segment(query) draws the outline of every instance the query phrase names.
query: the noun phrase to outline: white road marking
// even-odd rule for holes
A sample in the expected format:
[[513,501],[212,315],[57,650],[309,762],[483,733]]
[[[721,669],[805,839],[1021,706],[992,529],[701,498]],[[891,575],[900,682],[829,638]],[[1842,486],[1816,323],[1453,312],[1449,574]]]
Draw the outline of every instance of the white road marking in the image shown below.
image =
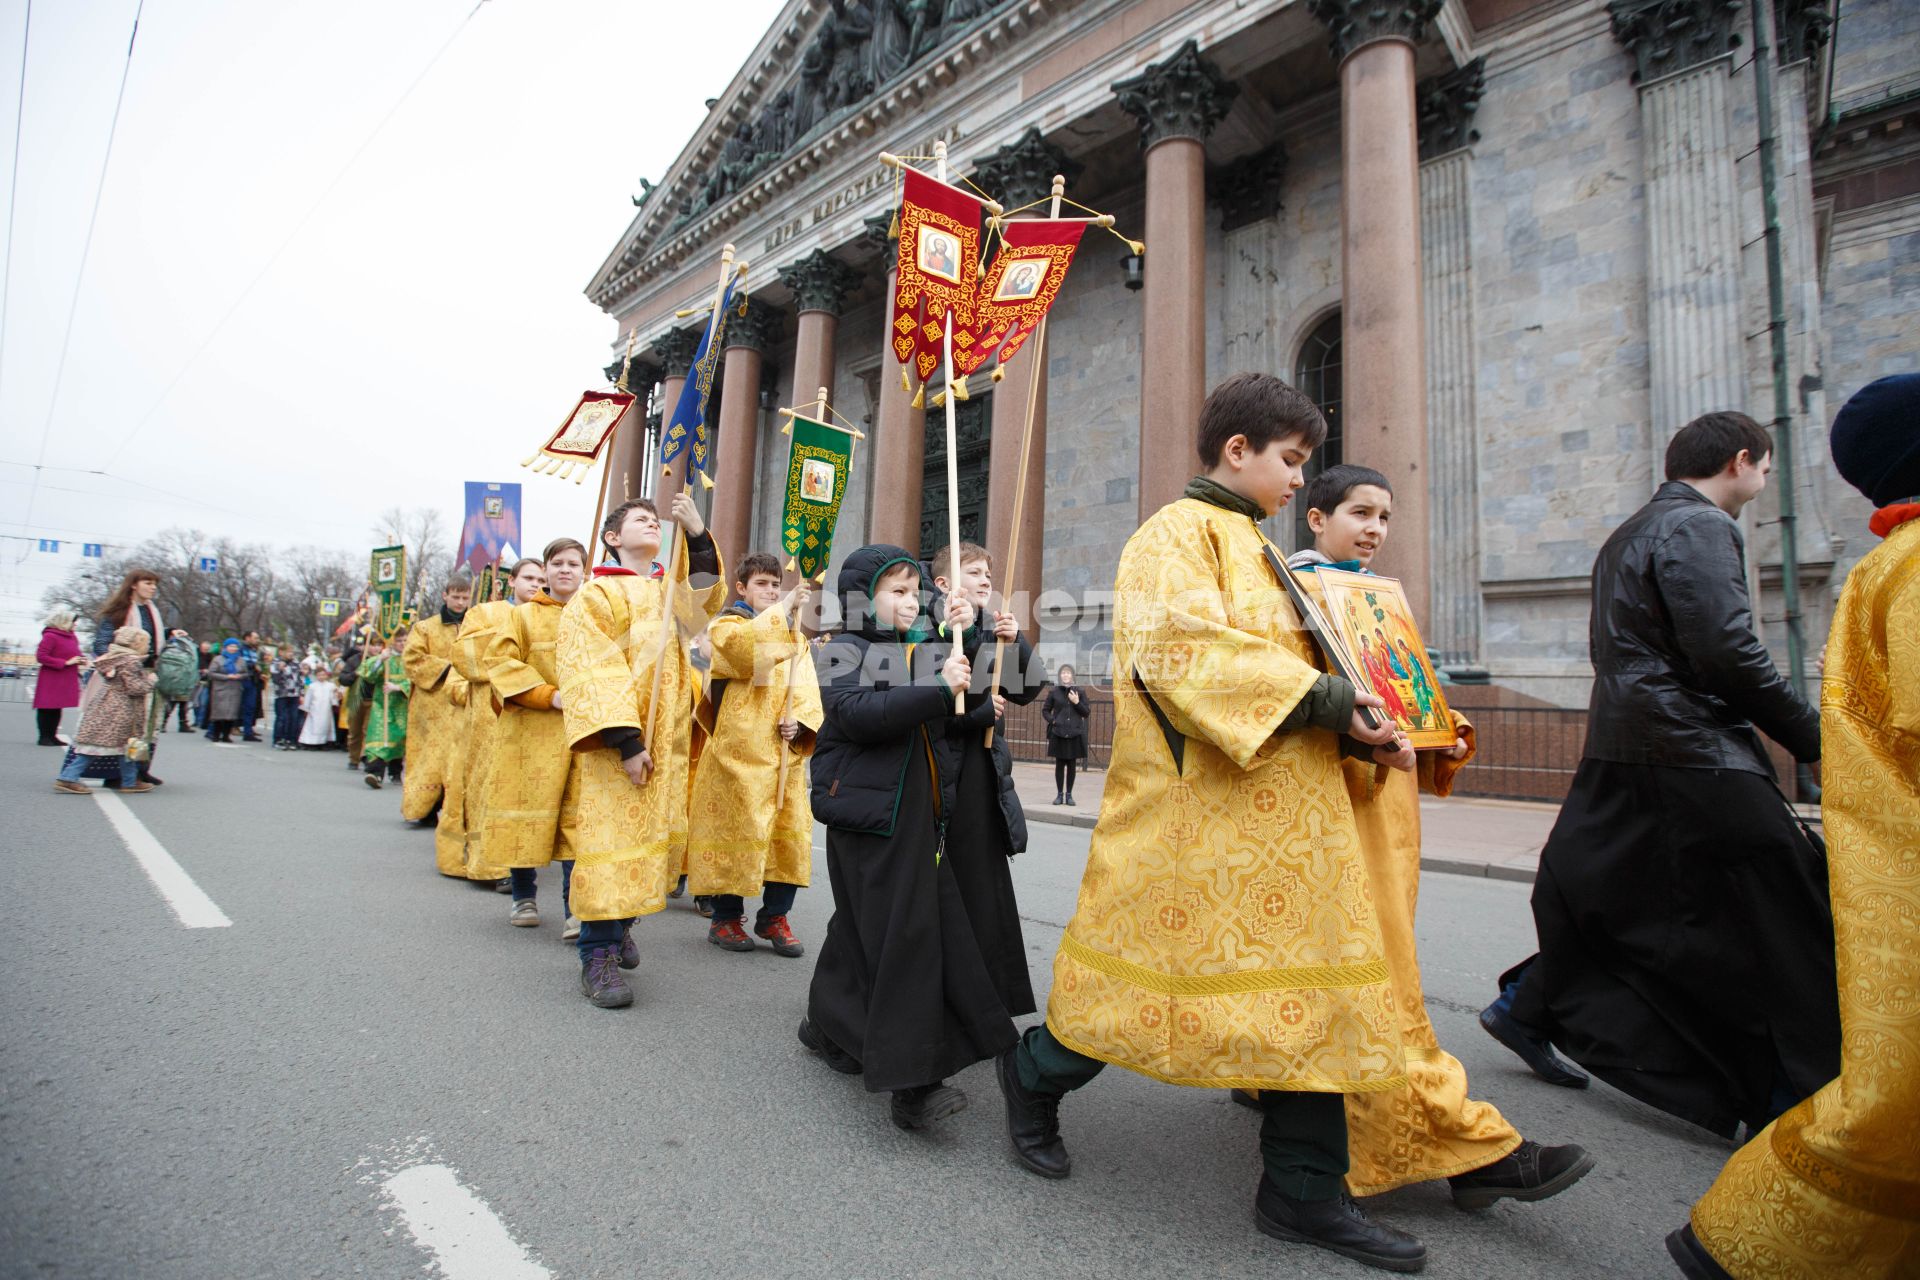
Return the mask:
[[183,925],[189,928],[229,928],[233,923],[201,889],[129,809],[121,798],[104,789],[93,791],[94,798],[122,841]]
[[447,1280],[552,1280],[552,1272],[532,1259],[481,1197],[460,1183],[449,1165],[421,1163],[389,1176],[382,1186],[418,1244],[432,1255]]

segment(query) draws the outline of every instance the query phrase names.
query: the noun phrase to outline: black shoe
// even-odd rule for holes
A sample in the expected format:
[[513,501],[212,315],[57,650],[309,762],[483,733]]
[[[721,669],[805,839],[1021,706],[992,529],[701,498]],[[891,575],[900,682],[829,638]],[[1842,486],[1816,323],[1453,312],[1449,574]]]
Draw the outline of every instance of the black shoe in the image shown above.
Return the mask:
[[1560,1057],[1548,1042],[1536,1040],[1527,1034],[1497,1001],[1481,1011],[1478,1021],[1488,1033],[1522,1059],[1537,1077],[1548,1083],[1564,1087],[1584,1089],[1590,1084],[1588,1075]]
[[708,895],[696,895],[694,899],[694,910],[696,914],[704,918],[711,918],[714,910],[712,897]]
[[1299,1201],[1281,1194],[1263,1173],[1255,1202],[1256,1227],[1264,1234],[1277,1239],[1312,1245],[1379,1269],[1407,1273],[1422,1271],[1426,1260],[1427,1248],[1415,1237],[1371,1221],[1350,1196],[1343,1193],[1324,1201]]
[[1666,1247],[1674,1262],[1689,1280],[1735,1280],[1706,1250],[1688,1223],[1666,1236]]
[[671,899],[679,899],[685,895],[687,884],[687,877],[683,875],[678,877],[676,884],[669,892],[667,896]]
[[1065,796],[1064,792],[1057,792],[1055,798],[1052,803],[1055,806],[1064,806],[1065,802]]
[[1236,1104],[1255,1111],[1264,1113],[1264,1107],[1258,1091],[1236,1088],[1229,1091],[1232,1101]]
[[1002,1053],[996,1060],[997,1076],[1007,1111],[1008,1132],[1016,1159],[1031,1172],[1048,1179],[1064,1179],[1071,1173],[1071,1158],[1060,1138],[1058,1120],[1059,1096],[1034,1092],[1025,1088],[1018,1077],[1017,1045]]
[[1525,1139],[1513,1152],[1487,1166],[1448,1178],[1456,1207],[1468,1210],[1484,1209],[1503,1197],[1529,1202],[1546,1199],[1572,1186],[1594,1168],[1594,1158],[1578,1145],[1545,1146]]
[[349,771],[359,771],[361,767],[360,763],[355,761],[349,760],[346,766]]
[[37,746],[48,747],[58,747],[66,745],[56,739],[42,739],[37,742]]
[[1065,805],[1068,807],[1077,807],[1076,801],[1070,792],[1065,797]]
[[957,1087],[940,1082],[892,1092],[890,1105],[891,1119],[902,1130],[919,1130],[964,1111],[968,1103],[967,1095]]
[[805,1048],[817,1055],[832,1069],[842,1074],[857,1075],[862,1073],[863,1067],[860,1061],[836,1045],[815,1027],[808,1018],[803,1018],[798,1029],[798,1038]]

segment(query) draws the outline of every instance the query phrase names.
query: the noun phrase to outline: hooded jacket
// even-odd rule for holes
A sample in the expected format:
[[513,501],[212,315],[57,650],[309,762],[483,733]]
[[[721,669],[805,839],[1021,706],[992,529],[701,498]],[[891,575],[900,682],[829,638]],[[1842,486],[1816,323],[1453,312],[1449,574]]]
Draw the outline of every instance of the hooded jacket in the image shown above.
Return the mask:
[[857,549],[842,566],[835,586],[844,624],[815,654],[824,715],[812,762],[811,798],[814,816],[828,827],[890,837],[896,824],[904,772],[913,757],[913,736],[925,727],[940,778],[940,813],[952,812],[958,754],[947,742],[948,722],[962,718],[953,715],[954,694],[938,673],[952,648],[948,642],[928,638],[925,610],[906,634],[875,623],[871,602],[873,587],[882,574],[901,563],[919,569],[919,562],[901,547],[877,544]]

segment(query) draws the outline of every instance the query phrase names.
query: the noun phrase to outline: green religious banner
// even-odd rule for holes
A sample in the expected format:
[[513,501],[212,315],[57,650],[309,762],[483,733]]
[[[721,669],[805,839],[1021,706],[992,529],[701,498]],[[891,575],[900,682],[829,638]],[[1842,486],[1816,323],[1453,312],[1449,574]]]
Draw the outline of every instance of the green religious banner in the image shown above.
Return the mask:
[[783,514],[782,543],[790,558],[787,568],[795,568],[805,579],[818,580],[824,575],[831,553],[832,538],[850,474],[854,442],[859,434],[794,410],[786,432],[792,438]]
[[377,548],[370,555],[369,582],[378,606],[378,628],[381,637],[391,637],[403,623],[404,601],[406,585],[406,551],[403,545]]

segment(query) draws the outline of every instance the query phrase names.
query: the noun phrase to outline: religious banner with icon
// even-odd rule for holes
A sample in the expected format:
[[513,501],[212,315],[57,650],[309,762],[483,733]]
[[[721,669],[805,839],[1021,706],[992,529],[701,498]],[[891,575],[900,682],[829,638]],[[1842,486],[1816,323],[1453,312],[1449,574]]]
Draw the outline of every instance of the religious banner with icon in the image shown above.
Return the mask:
[[623,390],[583,392],[573,409],[537,452],[524,459],[520,465],[580,483],[600,454],[622,417],[637,397]]
[[724,334],[729,314],[746,315],[748,295],[738,288],[742,273],[735,271],[729,278],[718,305],[710,315],[679,398],[670,417],[664,422],[660,461],[664,473],[685,453],[691,452],[687,473],[689,484],[696,473],[705,487],[712,488],[711,434],[706,411],[724,348]]
[[855,437],[846,430],[796,411],[785,429],[792,439],[783,506],[782,544],[789,557],[787,568],[797,570],[803,578],[816,581],[824,575],[829,561],[835,527],[849,477]]
[[521,542],[521,486],[516,483],[465,482],[465,510],[457,558],[477,575],[488,564],[513,559]]
[[1016,219],[998,223],[1002,246],[977,291],[969,340],[964,344],[955,336],[956,397],[967,399],[965,378],[998,356],[992,379],[1000,381],[1003,368],[1016,355],[1057,298],[1087,222],[1083,219]]
[[406,551],[403,545],[377,548],[370,555],[369,583],[377,605],[379,634],[384,638],[389,637],[403,624],[406,583]]
[[981,199],[908,167],[903,168],[902,203],[899,213],[897,279],[891,337],[895,357],[924,385],[941,365],[946,316],[952,313],[956,364],[964,347],[971,346],[984,205]]

